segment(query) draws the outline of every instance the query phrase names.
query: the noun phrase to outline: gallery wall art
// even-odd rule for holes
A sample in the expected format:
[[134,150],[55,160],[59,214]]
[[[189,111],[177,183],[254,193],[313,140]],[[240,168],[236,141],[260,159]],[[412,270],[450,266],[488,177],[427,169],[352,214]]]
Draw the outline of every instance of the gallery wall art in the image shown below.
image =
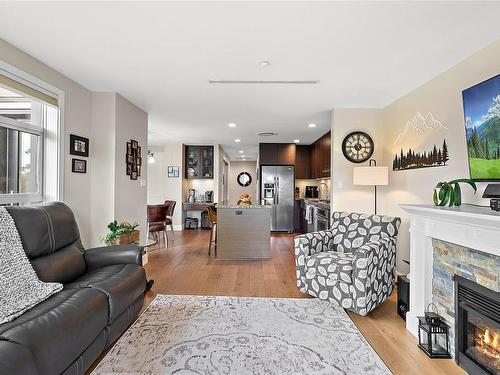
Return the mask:
[[416,152],[411,149],[405,151],[401,149],[400,153],[395,155],[393,161],[393,170],[396,171],[432,167],[446,166],[449,159],[449,154],[448,147],[444,139],[442,145],[438,148],[435,144],[432,149],[426,150],[422,152]]
[[137,141],[133,140],[126,143],[126,174],[129,175],[131,180],[137,180],[137,178],[141,176],[142,161],[141,152],[142,151],[141,146],[139,146]]
[[70,134],[70,154],[79,156],[88,157],[89,155],[89,140],[88,138],[72,134]]
[[449,149],[444,136],[441,132],[449,129],[446,125],[429,111],[425,116],[418,110],[413,117],[407,121],[402,131],[398,133],[394,142],[394,148],[399,150],[394,154],[393,161],[393,171],[399,171],[423,168],[446,166],[450,158]]

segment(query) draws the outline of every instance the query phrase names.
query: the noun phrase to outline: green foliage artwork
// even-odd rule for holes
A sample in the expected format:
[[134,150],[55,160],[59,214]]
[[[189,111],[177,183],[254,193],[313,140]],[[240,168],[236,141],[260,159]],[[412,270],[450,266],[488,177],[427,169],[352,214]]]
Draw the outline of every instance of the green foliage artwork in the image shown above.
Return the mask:
[[462,95],[463,99],[467,142],[467,149],[469,158],[470,174],[471,179],[478,180],[493,180],[500,179],[500,75],[499,75],[463,91]]

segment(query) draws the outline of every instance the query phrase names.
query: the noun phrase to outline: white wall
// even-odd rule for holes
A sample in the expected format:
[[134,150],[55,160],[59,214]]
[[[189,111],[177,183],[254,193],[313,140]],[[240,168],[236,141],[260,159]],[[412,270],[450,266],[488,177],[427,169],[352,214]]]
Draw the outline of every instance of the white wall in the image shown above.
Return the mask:
[[[230,176],[231,163],[229,157],[220,145],[215,145],[214,147],[216,150],[216,159],[214,160],[214,164],[216,167],[216,171],[214,171],[214,178],[216,190],[214,200],[216,202],[222,201],[223,197],[223,177],[224,167],[225,161],[228,165],[229,174]],[[228,186],[228,195],[230,196],[229,190],[230,184]]]
[[[246,192],[246,193],[250,194],[251,200],[253,204],[258,204],[256,179],[256,161],[232,161],[230,165],[228,182],[229,204],[236,204],[242,194]],[[250,174],[252,181],[250,185],[246,187],[240,186],[237,181],[237,177],[241,172],[246,172]]]
[[[332,112],[331,122],[332,128],[332,156],[331,173],[332,209],[335,211],[347,211],[363,213],[374,213],[374,194],[373,187],[367,186],[354,186],[352,183],[352,171],[355,166],[365,166],[369,163],[356,164],[349,161],[343,156],[341,147],[342,142],[346,135],[355,130],[364,131],[372,137],[375,145],[373,159],[377,160],[378,165],[383,165],[383,147],[380,146],[384,142],[383,131],[383,110],[379,109],[334,109]],[[379,192],[384,188],[379,187]],[[383,211],[378,210],[380,214]]]
[[[101,238],[106,234],[108,223],[116,219],[118,222],[127,221],[131,223],[138,222],[142,236],[146,236],[146,216],[147,194],[146,190],[147,170],[146,164],[147,160],[147,131],[148,125],[147,114],[118,94],[114,93],[92,93],[92,111],[91,134],[94,145],[92,150],[94,163],[90,167],[91,181],[91,198],[90,202],[91,212],[91,235],[90,242],[93,247],[102,245]],[[141,176],[136,180],[131,180],[126,174],[126,143],[132,139],[136,140],[142,149],[143,167],[141,171]]]
[[[141,233],[144,239],[146,235],[147,191],[146,185],[147,177],[147,148],[148,126],[148,114],[117,93],[116,98],[116,118],[115,141],[115,161],[114,165],[115,173],[115,190],[114,194],[115,204],[115,219],[119,222],[123,221],[138,222]],[[136,140],[141,148],[141,156],[142,160],[141,175],[137,180],[131,180],[130,176],[126,175],[126,143],[131,141],[131,139]]]
[[[160,147],[150,147],[154,153],[155,163],[147,164],[148,173],[147,178],[147,204],[161,204],[166,200],[176,200],[176,205],[173,220],[174,230],[182,230],[181,214],[182,208],[182,203],[185,199],[183,195],[182,181],[183,177],[183,144],[168,144]],[[168,178],[167,171],[168,166],[179,166],[179,178]]]
[[[0,39],[0,59],[64,91],[65,95],[64,120],[64,143],[65,147],[64,154],[65,158],[64,175],[64,201],[72,208],[79,226],[80,234],[84,245],[88,245],[90,241],[90,185],[91,177],[89,172],[84,174],[71,172],[71,157],[69,153],[69,134],[74,134],[90,138],[91,108],[91,92],[82,86],[6,42]],[[88,159],[87,172],[94,161],[93,152],[93,140],[90,139],[90,155]]]
[[[340,147],[343,137],[351,130],[365,130],[373,137],[375,144],[374,158],[382,165],[389,165],[389,186],[379,188],[379,213],[402,217],[402,222],[398,242],[397,270],[406,274],[408,267],[402,260],[409,258],[409,225],[407,215],[399,208],[399,204],[409,203],[432,204],[432,194],[434,186],[440,181],[469,177],[461,94],[463,90],[500,73],[500,42],[499,40],[386,107],[382,109],[333,109],[332,114],[332,170],[333,210],[342,210],[371,212],[373,205],[373,194],[370,187],[352,186],[352,164],[343,157]],[[408,121],[414,117],[418,110],[425,116],[429,111],[449,129],[447,130],[429,130],[406,137],[404,146],[405,150],[410,144],[415,150],[427,149],[429,144],[441,144],[446,137],[450,155],[449,166],[401,171],[392,171],[392,162],[394,154],[402,147],[401,143],[394,144],[396,137],[403,129]],[[488,205],[488,201],[480,198],[486,184],[479,184],[478,193],[474,197],[468,187],[463,188],[463,202]]]
[[108,223],[114,220],[115,202],[114,198],[115,186],[115,169],[109,166],[114,166],[115,160],[115,133],[116,111],[116,93],[93,93],[92,97],[91,146],[91,155],[94,162],[88,166],[88,172],[91,176],[90,193],[90,230],[91,236],[90,243],[95,246],[100,245],[100,239],[105,233]]
[[[399,238],[399,247],[398,268],[406,272],[407,268],[406,264],[402,263],[402,259],[408,259],[409,249],[408,217],[398,205],[404,203],[421,203],[432,204],[432,194],[434,186],[439,182],[459,178],[469,178],[462,99],[461,94],[463,90],[500,73],[500,40],[453,67],[417,89],[394,102],[385,109],[385,120],[384,133],[387,140],[385,144],[385,153],[387,162],[392,166],[392,157],[399,149],[399,145],[394,145],[394,140],[408,120],[412,118],[418,110],[425,116],[429,111],[449,129],[447,130],[427,131],[412,137],[412,141],[418,146],[426,148],[431,137],[439,145],[445,136],[449,149],[450,157],[449,166],[405,171],[390,171],[390,189],[386,189],[382,202],[384,211],[404,218]],[[482,194],[486,184],[480,183],[477,195],[473,197],[472,190],[466,186],[462,189],[464,202],[485,205],[489,205],[489,201],[481,199]]]

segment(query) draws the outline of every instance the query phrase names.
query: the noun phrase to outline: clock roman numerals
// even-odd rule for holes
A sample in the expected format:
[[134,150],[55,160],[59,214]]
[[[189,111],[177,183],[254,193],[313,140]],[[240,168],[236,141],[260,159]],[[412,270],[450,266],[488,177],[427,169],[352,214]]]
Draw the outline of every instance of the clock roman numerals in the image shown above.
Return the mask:
[[369,135],[363,132],[356,131],[349,134],[344,138],[342,145],[342,151],[345,157],[350,161],[356,163],[360,163],[368,160],[372,155],[374,150],[374,146],[373,141]]

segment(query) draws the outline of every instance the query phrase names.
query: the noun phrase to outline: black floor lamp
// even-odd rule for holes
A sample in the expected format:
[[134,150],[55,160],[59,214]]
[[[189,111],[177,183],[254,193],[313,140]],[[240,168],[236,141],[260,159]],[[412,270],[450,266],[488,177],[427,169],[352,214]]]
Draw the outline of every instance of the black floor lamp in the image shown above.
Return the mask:
[[388,185],[388,166],[377,166],[375,160],[371,159],[369,162],[369,166],[361,167],[353,167],[353,185],[374,186],[374,204],[375,214],[377,214],[377,186]]

